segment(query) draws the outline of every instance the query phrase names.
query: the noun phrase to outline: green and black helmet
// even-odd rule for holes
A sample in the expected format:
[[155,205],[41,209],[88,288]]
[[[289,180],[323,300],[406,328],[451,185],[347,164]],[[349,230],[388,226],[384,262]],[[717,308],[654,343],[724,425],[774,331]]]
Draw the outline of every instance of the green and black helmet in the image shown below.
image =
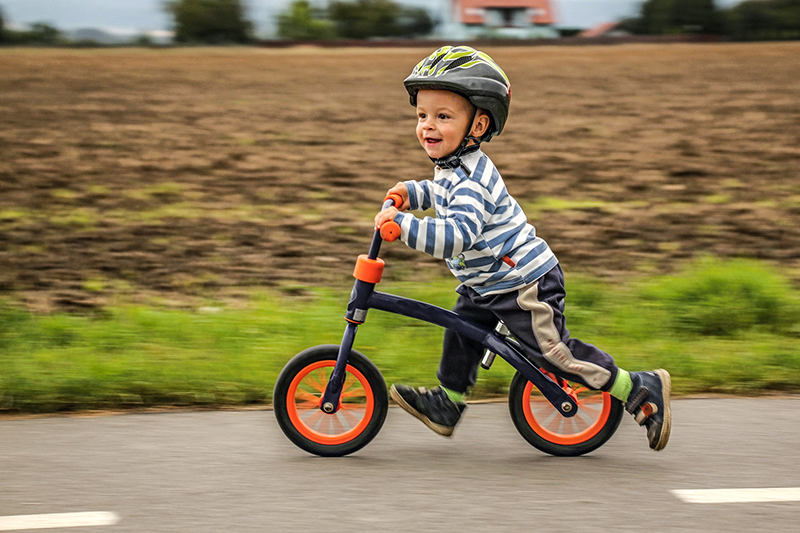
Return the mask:
[[474,105],[487,111],[491,115],[492,123],[489,131],[482,137],[481,141],[488,141],[495,135],[502,132],[509,113],[511,86],[507,76],[495,61],[487,54],[466,46],[443,46],[418,63],[410,75],[403,82],[409,94],[411,104],[416,106],[416,94],[421,89],[431,89],[448,90],[462,95]]

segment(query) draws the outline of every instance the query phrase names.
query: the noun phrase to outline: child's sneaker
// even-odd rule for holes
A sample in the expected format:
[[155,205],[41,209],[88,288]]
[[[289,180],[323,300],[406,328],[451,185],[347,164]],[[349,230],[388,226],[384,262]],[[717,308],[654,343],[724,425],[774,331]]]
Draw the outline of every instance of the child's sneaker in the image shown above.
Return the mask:
[[639,372],[631,372],[630,375],[633,386],[625,406],[626,410],[634,416],[637,423],[646,427],[650,447],[656,451],[662,450],[668,444],[671,428],[671,417],[670,402],[671,380],[670,374],[666,370],[660,369],[655,371]]
[[421,387],[417,389],[403,385],[392,385],[390,391],[391,397],[405,410],[420,420],[427,426],[437,433],[444,436],[451,436],[462,414],[466,408],[466,404],[453,402],[444,390],[438,387],[431,390]]

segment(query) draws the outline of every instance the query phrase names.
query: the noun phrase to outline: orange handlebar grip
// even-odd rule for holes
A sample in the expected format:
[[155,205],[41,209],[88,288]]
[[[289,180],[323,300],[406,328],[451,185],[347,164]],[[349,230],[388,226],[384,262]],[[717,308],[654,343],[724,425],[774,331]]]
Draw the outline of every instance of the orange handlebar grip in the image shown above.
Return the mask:
[[396,193],[391,193],[387,195],[388,196],[384,199],[384,203],[385,202],[390,199],[394,201],[394,206],[399,209],[402,206],[403,202],[403,198],[400,194]]
[[400,237],[401,233],[401,229],[398,223],[391,221],[386,221],[380,228],[380,234],[383,240],[391,242],[396,240]]

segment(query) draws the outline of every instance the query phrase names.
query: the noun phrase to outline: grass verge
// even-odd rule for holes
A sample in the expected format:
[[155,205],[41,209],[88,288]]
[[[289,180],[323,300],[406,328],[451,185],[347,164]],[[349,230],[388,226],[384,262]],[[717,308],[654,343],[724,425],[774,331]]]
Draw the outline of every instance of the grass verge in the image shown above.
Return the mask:
[[[35,315],[7,303],[0,303],[0,411],[33,413],[88,409],[110,409],[161,406],[239,406],[270,402],[275,379],[285,363],[298,351],[313,345],[340,342],[348,291],[308,289],[302,298],[257,293],[245,309],[226,308],[212,303],[193,312],[133,306],[114,307],[92,317],[66,314]],[[672,374],[676,394],[705,393],[761,394],[773,391],[800,393],[800,294],[781,274],[758,262],[706,259],[695,263],[678,275],[634,280],[624,286],[612,286],[590,278],[568,277],[567,318],[572,334],[611,353],[622,367],[631,370],[666,367]],[[355,348],[374,360],[388,381],[434,386],[443,332],[440,328],[373,310],[358,334]],[[381,289],[450,308],[455,300],[453,279],[444,279],[429,284],[385,283]],[[514,370],[500,359],[490,371],[482,371],[471,398],[504,395]]]

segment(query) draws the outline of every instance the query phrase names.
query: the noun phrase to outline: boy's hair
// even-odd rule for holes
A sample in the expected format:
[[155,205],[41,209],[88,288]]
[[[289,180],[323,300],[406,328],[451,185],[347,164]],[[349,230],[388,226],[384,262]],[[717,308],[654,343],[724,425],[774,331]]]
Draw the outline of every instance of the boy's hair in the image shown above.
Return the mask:
[[452,91],[464,97],[477,108],[486,111],[490,118],[490,126],[480,141],[489,141],[493,136],[502,132],[509,113],[511,85],[505,73],[489,55],[466,46],[443,46],[418,63],[410,75],[403,81],[409,95],[411,104],[415,106],[417,93],[420,89],[435,89]]

